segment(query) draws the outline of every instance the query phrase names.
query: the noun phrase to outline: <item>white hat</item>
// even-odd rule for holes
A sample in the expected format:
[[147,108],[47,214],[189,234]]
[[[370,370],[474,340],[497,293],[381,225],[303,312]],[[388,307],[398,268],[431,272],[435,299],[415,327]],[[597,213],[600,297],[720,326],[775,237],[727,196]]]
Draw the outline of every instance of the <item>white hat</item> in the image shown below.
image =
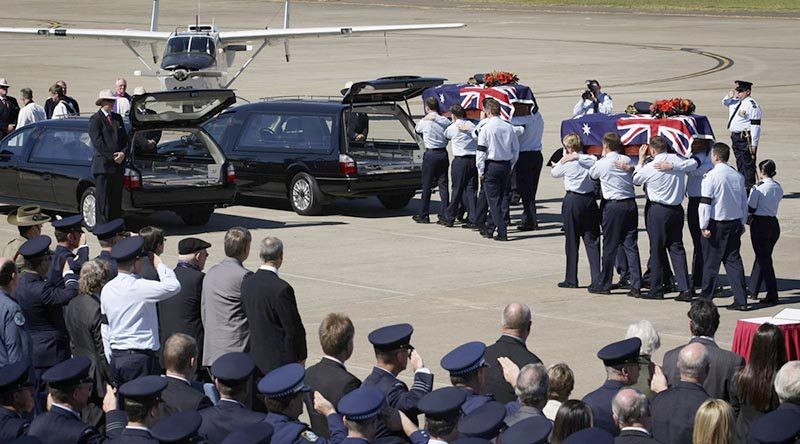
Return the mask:
[[10,86],[5,78],[0,78],[0,86],[5,87],[10,87]]
[[116,101],[116,97],[113,94],[110,89],[104,89],[106,90],[101,90],[98,95],[98,98],[96,102],[96,106],[100,106],[102,100],[107,100]]
[[341,94],[344,95],[348,92],[351,87],[352,87],[353,83],[352,81],[349,81],[345,83],[344,87],[341,91]]
[[133,91],[133,95],[142,95],[146,94],[146,92],[145,88],[141,86],[136,86]]

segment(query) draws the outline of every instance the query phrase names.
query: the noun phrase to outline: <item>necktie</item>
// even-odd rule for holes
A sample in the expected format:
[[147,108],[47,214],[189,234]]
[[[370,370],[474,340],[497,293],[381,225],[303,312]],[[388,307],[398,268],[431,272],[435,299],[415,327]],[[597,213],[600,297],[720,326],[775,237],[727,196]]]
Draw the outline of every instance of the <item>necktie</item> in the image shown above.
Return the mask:
[[113,120],[111,114],[107,114],[109,115],[106,115],[108,123],[112,126],[113,126]]

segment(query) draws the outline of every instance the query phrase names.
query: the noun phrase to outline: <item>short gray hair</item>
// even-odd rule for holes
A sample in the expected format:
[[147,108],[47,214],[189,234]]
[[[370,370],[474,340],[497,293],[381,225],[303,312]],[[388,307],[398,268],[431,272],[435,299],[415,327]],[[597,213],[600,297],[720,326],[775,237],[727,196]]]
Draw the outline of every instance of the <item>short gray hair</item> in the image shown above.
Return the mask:
[[532,406],[539,402],[546,400],[549,387],[549,377],[546,368],[541,364],[528,364],[521,369],[517,379],[515,393],[522,405]]
[[273,262],[281,258],[283,254],[283,244],[281,240],[276,237],[269,236],[263,239],[260,246],[259,257],[264,263],[269,262]]
[[643,422],[647,415],[648,409],[648,401],[645,395],[635,389],[629,388],[624,388],[615,395],[612,401],[612,412],[622,426],[625,426],[639,422]]
[[659,334],[653,325],[648,320],[642,320],[630,325],[627,330],[626,339],[635,337],[640,339],[642,343],[639,354],[651,356],[655,350],[661,347],[660,338]]
[[699,343],[692,343],[682,348],[679,354],[678,361],[678,366],[681,376],[700,378],[707,375],[709,360],[708,352],[705,346]]
[[525,304],[519,303],[510,303],[504,308],[501,319],[503,327],[511,329],[523,329],[527,327],[527,324],[531,322],[531,308]]
[[785,363],[777,373],[774,380],[774,387],[781,403],[789,402],[800,403],[800,361],[796,360]]

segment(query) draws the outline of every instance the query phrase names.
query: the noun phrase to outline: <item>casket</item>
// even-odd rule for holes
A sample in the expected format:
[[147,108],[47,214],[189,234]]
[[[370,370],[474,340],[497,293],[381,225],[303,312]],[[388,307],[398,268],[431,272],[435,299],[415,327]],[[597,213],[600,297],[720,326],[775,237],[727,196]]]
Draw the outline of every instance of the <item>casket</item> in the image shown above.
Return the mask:
[[488,87],[466,83],[460,84],[448,84],[426,89],[422,96],[424,101],[434,96],[440,105],[440,112],[444,115],[449,117],[449,110],[452,105],[459,104],[465,109],[468,119],[476,120],[480,119],[483,99],[487,97],[495,98],[501,105],[501,117],[506,120],[510,120],[517,112],[525,112],[529,110],[533,113],[538,112],[538,107],[532,89],[526,85],[516,84],[510,84]]

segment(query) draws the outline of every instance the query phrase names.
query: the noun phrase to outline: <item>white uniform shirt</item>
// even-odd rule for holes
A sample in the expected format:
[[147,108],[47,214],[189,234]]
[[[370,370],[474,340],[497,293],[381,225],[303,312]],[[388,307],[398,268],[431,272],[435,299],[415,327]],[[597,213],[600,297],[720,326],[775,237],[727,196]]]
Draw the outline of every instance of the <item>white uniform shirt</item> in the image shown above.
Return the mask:
[[551,176],[554,178],[563,178],[565,190],[577,193],[584,194],[594,193],[595,187],[595,183],[589,175],[589,170],[596,162],[596,156],[580,153],[580,157],[577,161],[560,162],[556,163],[551,170]]
[[778,208],[783,196],[783,190],[780,184],[771,178],[765,178],[761,183],[751,189],[750,195],[748,201],[748,207],[752,210],[754,215],[761,216],[777,216]]
[[[591,100],[584,100],[582,97],[576,104],[573,109],[573,118],[578,118],[588,114],[594,114],[594,102]],[[600,92],[598,99],[598,113],[609,115],[613,113],[613,103],[611,98],[607,93]]]
[[544,128],[544,121],[541,113],[537,112],[536,114],[530,115],[515,116],[508,122],[516,128],[521,130],[517,132],[520,148],[520,152],[538,151],[542,151],[542,139]]
[[714,167],[709,156],[705,153],[699,152],[701,153],[694,153],[692,156],[700,160],[700,164],[696,169],[686,172],[687,178],[686,193],[688,197],[701,197],[701,184],[704,175]]
[[[454,156],[458,157],[468,155],[476,155],[477,141],[472,137],[471,133],[475,129],[476,125],[470,121],[465,119],[458,119],[445,129],[445,137],[450,140],[452,144],[451,148]],[[462,131],[459,127],[459,125],[466,127],[468,131]]]
[[46,114],[44,108],[33,102],[31,102],[20,109],[16,129],[21,128],[25,126],[39,121],[46,120]]
[[[633,174],[634,185],[647,185],[646,190],[647,198],[652,202],[673,206],[681,204],[685,194],[685,172],[697,169],[698,161],[693,158],[685,159],[675,154],[667,153],[658,153],[651,162],[641,167],[637,165]],[[657,162],[668,162],[673,164],[673,169],[668,171],[659,171],[653,166]]]
[[450,120],[436,113],[429,113],[428,116],[434,115],[434,120],[422,119],[415,125],[415,131],[423,136],[423,139],[426,149],[445,149],[448,143],[448,140],[445,136],[445,129],[449,127],[451,123]]
[[478,135],[478,150],[476,156],[476,165],[480,176],[484,174],[486,160],[501,161],[510,161],[512,165],[517,161],[519,153],[519,141],[512,125],[496,116],[487,119],[485,124],[480,124],[475,128]]
[[740,132],[746,130],[751,130],[751,146],[759,146],[761,127],[762,111],[755,100],[751,97],[747,97],[742,100],[731,98],[727,94],[723,100],[723,104],[729,108],[729,120],[728,129],[732,132]]
[[117,113],[124,117],[130,110],[131,104],[129,100],[125,97],[117,97],[115,105],[113,110]]
[[603,198],[607,200],[622,200],[636,197],[631,173],[616,167],[615,163],[618,159],[630,164],[631,160],[628,156],[612,151],[596,162],[590,169],[589,172],[591,178],[600,180]]
[[110,348],[114,350],[143,349],[148,350],[158,350],[160,346],[159,336],[158,332],[159,328],[156,303],[172,297],[180,291],[181,286],[173,271],[162,263],[157,268],[160,281],[151,281],[132,274],[120,273],[105,285],[101,293],[101,310],[108,320],[108,332]]
[[724,163],[717,163],[705,176],[702,182],[701,201],[699,207],[699,215],[700,229],[707,229],[710,220],[723,221],[740,220],[743,225],[747,222],[747,203],[744,177],[728,164]]
[[51,119],[61,119],[70,117],[73,113],[70,112],[70,108],[67,105],[65,101],[61,100],[55,107],[52,114]]

